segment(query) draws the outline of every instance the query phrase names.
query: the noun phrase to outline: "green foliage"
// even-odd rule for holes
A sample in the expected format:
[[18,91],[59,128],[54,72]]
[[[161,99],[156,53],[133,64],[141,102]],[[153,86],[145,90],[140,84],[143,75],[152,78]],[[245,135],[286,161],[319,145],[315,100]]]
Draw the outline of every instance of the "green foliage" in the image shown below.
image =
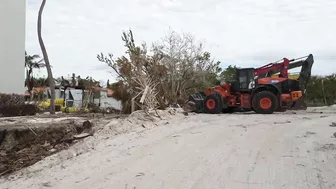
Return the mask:
[[221,81],[225,82],[229,82],[228,83],[236,80],[236,71],[237,67],[235,66],[230,65],[220,73],[220,77]]
[[26,51],[25,54],[25,59],[26,77],[25,84],[30,94],[33,88],[36,84],[35,82],[36,80],[33,76],[33,70],[35,69],[39,69],[43,67],[45,67],[44,60],[39,57],[41,56],[37,55],[28,55]]
[[45,87],[49,86],[48,79],[46,78],[41,77],[37,78],[32,78],[34,84],[33,87]]
[[311,105],[330,105],[335,104],[336,100],[336,74],[330,74],[332,75],[324,76],[312,76],[307,86],[306,97],[307,102]]
[[[220,74],[222,70],[220,66],[220,61],[215,62],[211,59],[211,55],[209,52],[205,52],[200,56],[198,57],[195,63],[196,63],[196,69],[192,73],[193,76],[191,80],[193,83],[189,86],[188,87],[194,90],[191,91],[195,91],[204,90],[209,87],[211,87],[219,83],[220,81],[219,74]],[[189,90],[186,94],[190,94]]]
[[96,80],[89,76],[88,76],[85,78],[81,78],[81,76],[74,73],[72,73],[71,77],[67,79],[62,76],[58,78],[54,79],[62,86],[73,87],[79,87],[84,89],[88,89],[88,90],[93,88],[94,87],[99,86],[100,82]]

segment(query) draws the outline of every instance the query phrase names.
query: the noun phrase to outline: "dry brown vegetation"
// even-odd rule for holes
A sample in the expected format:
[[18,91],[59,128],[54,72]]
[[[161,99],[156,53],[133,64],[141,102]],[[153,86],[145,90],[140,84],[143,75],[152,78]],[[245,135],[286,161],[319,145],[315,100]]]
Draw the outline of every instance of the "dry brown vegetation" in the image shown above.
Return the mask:
[[91,122],[86,120],[84,122],[67,119],[62,121],[45,123],[27,123],[27,121],[17,121],[13,118],[13,124],[6,125],[2,124],[0,132],[0,176],[6,175],[12,172],[16,171],[33,164],[48,156],[67,148],[77,141],[82,138],[75,137],[77,134],[93,132]]
[[6,94],[0,93],[0,117],[3,116],[7,117],[16,116],[35,115],[38,111],[38,107],[34,104],[25,104],[24,96],[23,95],[11,94]]
[[209,52],[205,51],[201,43],[196,43],[194,37],[189,34],[179,34],[173,31],[156,43],[152,44],[151,50],[148,50],[146,44],[137,45],[131,30],[127,32],[123,32],[122,39],[127,50],[125,55],[114,59],[110,52],[107,56],[102,53],[97,55],[98,60],[107,64],[111,67],[118,76],[118,81],[110,86],[114,91],[114,97],[122,102],[123,108],[123,112],[128,113],[134,110],[141,109],[149,109],[158,108],[163,109],[169,106],[183,103],[187,98],[189,94],[213,85],[218,81],[218,77],[221,71],[219,66],[220,62],[217,62],[212,59]]

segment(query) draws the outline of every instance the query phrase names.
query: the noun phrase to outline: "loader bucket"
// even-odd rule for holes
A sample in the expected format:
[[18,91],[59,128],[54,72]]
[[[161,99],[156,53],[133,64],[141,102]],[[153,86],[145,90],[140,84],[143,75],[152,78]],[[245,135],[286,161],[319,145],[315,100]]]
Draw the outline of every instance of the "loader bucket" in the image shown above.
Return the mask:
[[310,54],[306,60],[305,59],[303,66],[302,64],[300,75],[298,79],[300,84],[300,89],[305,92],[308,84],[310,80],[311,76],[311,72],[314,61],[313,55]]
[[194,102],[192,101],[187,101],[187,103],[183,106],[183,110],[187,112],[196,112],[196,106]]
[[200,92],[201,93],[196,93],[189,96],[188,102],[186,104],[183,109],[186,111],[193,112],[202,113],[203,111],[203,106],[205,95],[204,93]]
[[300,61],[294,62],[289,65],[289,69],[290,69],[301,66],[301,70],[298,79],[299,83],[299,87],[302,92],[303,90],[303,97],[299,99],[295,102],[293,102],[289,109],[292,110],[305,110],[307,109],[307,105],[305,101],[305,95],[307,86],[310,80],[311,76],[312,67],[314,63],[314,58],[312,54],[309,54],[306,59]]
[[307,109],[307,105],[304,98],[301,98],[297,100],[298,101],[293,102],[290,108],[288,109],[291,110],[305,110]]

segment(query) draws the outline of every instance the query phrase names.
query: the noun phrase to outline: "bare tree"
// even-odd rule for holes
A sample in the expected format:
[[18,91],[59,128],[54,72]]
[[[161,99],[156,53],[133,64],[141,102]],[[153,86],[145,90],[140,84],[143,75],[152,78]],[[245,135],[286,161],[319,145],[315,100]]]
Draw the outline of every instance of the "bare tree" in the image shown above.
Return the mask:
[[42,0],[38,15],[37,28],[38,34],[38,38],[40,46],[43,56],[46,65],[48,76],[48,80],[51,94],[50,107],[50,112],[51,114],[55,114],[55,83],[52,72],[51,67],[46,49],[46,48],[43,41],[41,32],[42,26],[42,14],[46,1],[47,0]]
[[122,39],[124,42],[127,49],[126,54],[114,60],[113,55],[109,53],[107,57],[102,53],[97,55],[98,60],[105,63],[114,70],[117,75],[119,81],[111,85],[113,91],[113,97],[122,102],[122,111],[125,113],[130,113],[135,110],[142,109],[151,109],[158,106],[163,109],[166,106],[163,97],[160,93],[160,90],[155,89],[165,75],[165,66],[160,64],[160,57],[153,55],[149,55],[145,44],[137,45],[134,40],[132,31],[130,30],[127,32],[123,32]]
[[219,66],[220,62],[216,62],[211,58],[210,53],[204,50],[202,43],[197,43],[195,39],[191,34],[185,33],[180,34],[174,31],[170,30],[166,36],[165,36],[159,41],[153,44],[152,48],[155,54],[160,54],[163,58],[160,62],[167,67],[167,76],[165,90],[170,102],[175,103],[185,95],[192,93],[194,89],[199,89],[209,87],[215,84],[218,76],[221,70]]
[[148,51],[145,44],[137,45],[134,41],[132,30],[123,33],[122,39],[125,43],[125,47],[127,48],[126,55],[120,57],[115,60],[110,52],[107,57],[102,53],[97,55],[98,60],[105,63],[113,69],[118,76],[118,82],[111,85],[111,87],[114,91],[113,95],[116,99],[121,100],[123,108],[123,112],[128,113],[138,109],[154,109],[158,107],[163,109],[171,105],[184,104],[189,94],[204,88],[209,87],[214,85],[221,70],[219,66],[220,62],[215,62],[211,57],[209,52],[204,51],[201,43],[197,44],[194,39],[190,34],[179,34],[172,31],[159,42],[153,44],[152,51]]

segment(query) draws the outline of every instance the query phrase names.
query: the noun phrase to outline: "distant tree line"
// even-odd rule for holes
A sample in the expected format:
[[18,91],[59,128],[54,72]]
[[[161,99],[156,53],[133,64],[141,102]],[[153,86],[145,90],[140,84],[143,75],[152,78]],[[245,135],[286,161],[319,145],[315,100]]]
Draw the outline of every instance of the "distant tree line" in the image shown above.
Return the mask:
[[307,88],[307,92],[306,100],[309,106],[332,105],[336,103],[336,74],[330,74],[332,75],[322,76],[313,76],[308,84]]

